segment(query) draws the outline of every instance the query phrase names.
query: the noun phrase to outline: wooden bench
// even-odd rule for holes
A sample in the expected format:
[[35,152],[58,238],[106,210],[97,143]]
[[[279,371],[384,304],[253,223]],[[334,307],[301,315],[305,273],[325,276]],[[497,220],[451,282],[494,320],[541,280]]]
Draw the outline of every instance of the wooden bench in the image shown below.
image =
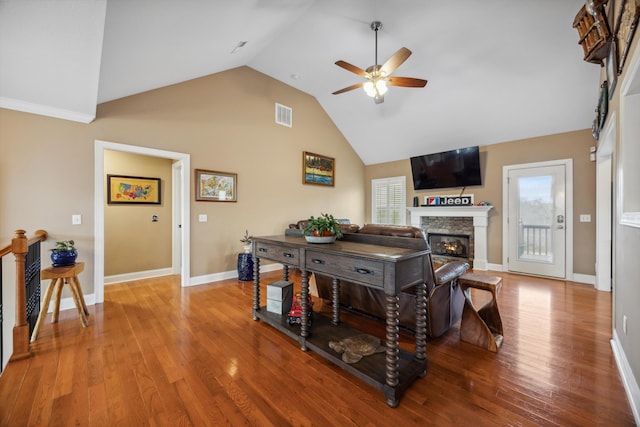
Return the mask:
[[[497,303],[497,295],[502,285],[502,277],[471,273],[467,273],[459,277],[459,282],[465,298],[460,330],[460,340],[482,347],[494,352],[497,352],[503,341],[503,327]],[[472,301],[471,294],[471,288],[489,292],[491,293],[491,299],[485,304],[477,310]]]

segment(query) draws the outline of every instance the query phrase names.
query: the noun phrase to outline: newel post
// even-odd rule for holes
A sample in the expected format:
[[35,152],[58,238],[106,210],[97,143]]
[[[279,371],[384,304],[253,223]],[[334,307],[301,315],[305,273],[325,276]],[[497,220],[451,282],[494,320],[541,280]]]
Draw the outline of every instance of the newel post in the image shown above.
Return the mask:
[[16,267],[16,310],[15,325],[13,329],[13,353],[9,361],[16,361],[30,357],[29,338],[29,327],[26,316],[26,295],[25,272],[25,265],[26,255],[28,251],[28,240],[25,234],[26,230],[15,230],[15,236],[12,240],[12,251],[15,257]]

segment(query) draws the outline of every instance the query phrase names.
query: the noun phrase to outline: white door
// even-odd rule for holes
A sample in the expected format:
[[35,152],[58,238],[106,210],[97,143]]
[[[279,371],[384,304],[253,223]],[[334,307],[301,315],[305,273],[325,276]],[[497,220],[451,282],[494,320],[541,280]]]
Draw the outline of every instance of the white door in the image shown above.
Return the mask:
[[565,278],[567,234],[566,183],[566,164],[549,165],[546,163],[538,165],[534,164],[507,168],[507,192],[508,206],[507,219],[508,265],[508,271],[559,278]]

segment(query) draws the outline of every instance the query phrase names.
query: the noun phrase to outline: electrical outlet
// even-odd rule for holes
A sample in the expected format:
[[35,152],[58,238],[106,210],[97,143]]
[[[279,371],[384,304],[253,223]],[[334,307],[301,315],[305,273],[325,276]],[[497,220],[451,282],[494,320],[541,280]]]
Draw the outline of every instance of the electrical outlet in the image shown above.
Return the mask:
[[623,332],[626,337],[627,334],[627,316],[625,315],[623,315]]

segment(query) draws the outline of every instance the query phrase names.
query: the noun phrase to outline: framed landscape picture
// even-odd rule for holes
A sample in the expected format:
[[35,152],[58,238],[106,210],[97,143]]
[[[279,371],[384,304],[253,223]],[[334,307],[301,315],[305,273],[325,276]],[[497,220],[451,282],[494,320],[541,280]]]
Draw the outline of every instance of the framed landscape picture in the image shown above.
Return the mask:
[[108,174],[107,177],[107,200],[108,204],[161,204],[161,179],[157,178],[117,175]]
[[237,202],[237,174],[233,173],[196,169],[195,171],[196,201],[231,202]]
[[303,154],[303,183],[306,184],[330,186],[335,186],[335,159],[333,158],[305,151]]

